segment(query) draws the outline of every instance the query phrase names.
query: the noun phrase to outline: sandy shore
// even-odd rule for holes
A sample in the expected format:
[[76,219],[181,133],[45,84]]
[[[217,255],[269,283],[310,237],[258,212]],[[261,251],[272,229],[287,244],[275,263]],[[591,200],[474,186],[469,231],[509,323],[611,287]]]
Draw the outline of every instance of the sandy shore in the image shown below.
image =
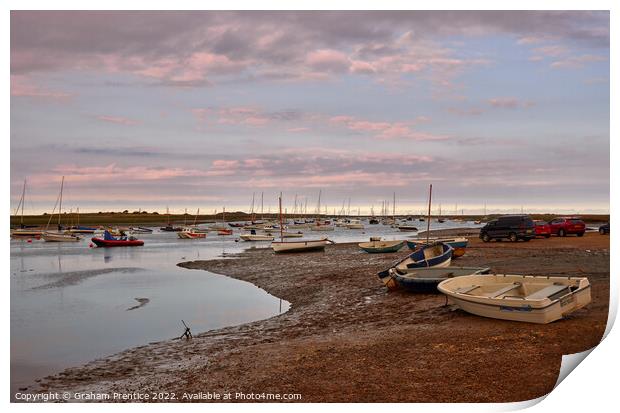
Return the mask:
[[489,266],[497,273],[572,275],[588,276],[592,285],[592,303],[564,320],[547,325],[537,325],[481,318],[447,306],[443,295],[414,295],[401,292],[388,292],[375,274],[406,253],[370,255],[350,244],[329,246],[324,253],[276,255],[269,249],[247,250],[236,258],[182,263],[185,268],[210,271],[251,282],[272,294],[292,303],[291,309],[285,314],[265,320],[200,334],[190,341],[172,340],[146,345],[46,378],[39,383],[39,391],[120,392],[193,392],[300,393],[304,402],[505,402],[532,399],[548,393],[556,383],[562,355],[590,349],[600,341],[606,325],[609,293],[609,237],[587,233],[583,238],[571,237],[515,243],[503,242],[483,243],[472,236],[466,255],[454,263],[463,266]]

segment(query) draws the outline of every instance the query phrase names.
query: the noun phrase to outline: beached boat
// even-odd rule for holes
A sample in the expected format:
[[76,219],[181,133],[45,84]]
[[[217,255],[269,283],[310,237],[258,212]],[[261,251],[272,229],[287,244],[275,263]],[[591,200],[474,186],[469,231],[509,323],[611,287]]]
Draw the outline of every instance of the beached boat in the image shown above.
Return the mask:
[[480,220],[476,220],[475,219],[474,224],[478,225],[482,223],[482,221]]
[[382,279],[389,275],[389,270],[393,268],[402,273],[406,272],[412,268],[439,267],[446,267],[450,266],[452,253],[452,247],[446,244],[440,243],[431,245],[423,246],[413,252],[405,258],[394,264],[389,268],[378,273],[379,278]]
[[327,238],[318,240],[296,241],[284,241],[283,237],[282,206],[282,200],[280,195],[279,199],[280,237],[280,242],[272,241],[271,246],[275,253],[298,252],[305,252],[323,250],[328,243],[332,243]]
[[320,240],[298,241],[281,241],[277,242],[275,241],[270,244],[275,253],[294,252],[304,252],[313,251],[324,250],[325,246],[331,242],[325,238]]
[[217,231],[218,235],[226,236],[228,235],[232,235],[234,230],[230,229],[222,228],[224,229],[220,229]]
[[371,225],[375,225],[379,224],[379,219],[378,221],[375,217],[369,219],[369,224]]
[[451,267],[416,268],[407,270],[402,273],[395,269],[390,269],[387,276],[382,279],[385,285],[391,288],[398,287],[411,292],[424,293],[438,293],[437,286],[440,282],[450,278],[476,274],[487,274],[491,269],[487,267]]
[[282,232],[282,237],[285,238],[299,238],[303,237],[304,234],[301,232]]
[[418,231],[418,228],[414,226],[410,225],[399,225],[398,228],[401,232],[413,232]]
[[104,231],[104,238],[93,237],[91,240],[93,243],[99,247],[109,247],[132,246],[142,246],[145,242],[135,238],[131,236],[129,237],[122,237],[119,239],[113,237],[108,231]]
[[391,253],[399,251],[404,245],[404,241],[378,241],[374,240],[369,242],[359,243],[358,246],[363,250],[369,253]]
[[[429,238],[428,243],[434,243],[441,242],[449,245],[453,248],[452,255],[452,259],[458,258],[462,256],[466,253],[466,248],[468,244],[468,239],[463,237],[457,237],[453,238]],[[414,250],[422,246],[427,244],[427,239],[423,238],[421,239],[417,239],[407,240],[407,244],[409,249]]]
[[449,245],[453,248],[466,248],[468,244],[468,239],[463,237],[443,238],[433,237],[428,239],[424,238],[419,238],[407,240],[407,244],[410,249],[414,250],[418,248],[423,245],[427,245],[427,243],[436,243],[441,242]]
[[583,277],[559,277],[515,275],[471,275],[446,280],[440,283],[437,288],[441,292],[447,295],[449,301],[469,313],[481,316],[507,320],[545,324],[558,320],[590,303],[591,299],[590,285],[588,279]]

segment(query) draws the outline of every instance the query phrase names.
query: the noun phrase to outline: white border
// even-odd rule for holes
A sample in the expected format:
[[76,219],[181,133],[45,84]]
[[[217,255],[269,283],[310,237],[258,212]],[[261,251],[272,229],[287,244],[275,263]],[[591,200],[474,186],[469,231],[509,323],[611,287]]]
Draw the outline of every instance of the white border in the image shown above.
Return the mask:
[[[193,0],[179,0],[172,2],[155,0],[143,3],[151,9],[168,10],[196,10],[269,9],[308,10],[329,9],[394,10],[407,9],[430,10],[463,10],[464,4],[475,10],[611,10],[611,74],[617,73],[617,39],[615,28],[618,22],[615,13],[613,1],[558,1],[529,0],[496,2],[473,0],[467,2],[453,1],[416,2],[400,0],[369,1],[363,0],[353,2],[333,0],[328,2],[301,0],[295,1],[275,0],[259,2],[229,0],[225,2],[209,2]],[[572,410],[599,411],[615,404],[619,343],[617,329],[614,329],[604,340],[558,387],[538,404],[534,401],[512,404],[421,404],[417,405],[401,404],[385,406],[391,410],[402,411],[416,409],[427,411],[451,411],[468,412],[516,410],[533,405],[529,411],[558,410]],[[2,3],[4,10],[0,22],[4,35],[2,44],[3,56],[9,57],[10,22],[9,9],[28,10],[44,9],[65,10],[80,9],[84,10],[115,9],[119,10],[140,9],[141,3],[115,0],[82,2],[65,0],[49,1],[23,1],[9,0]],[[5,207],[3,231],[8,235],[9,229],[8,218],[10,214],[9,187],[10,165],[10,139],[4,138],[2,156],[5,177],[2,181],[2,192]],[[10,136],[9,116],[10,100],[9,61],[1,67],[4,75],[2,123],[5,138]],[[171,408],[198,411],[217,408],[213,405],[148,405],[114,406],[114,409],[159,411]],[[251,409],[270,413],[288,410],[293,406],[273,404],[252,404],[248,405],[218,405],[217,410],[226,411]],[[2,383],[4,402],[8,404],[10,354],[8,339],[2,341],[4,369]],[[10,409],[17,411],[36,409],[57,410],[72,409],[84,409],[79,405],[40,405],[10,404]],[[8,271],[5,272],[3,332],[9,331],[10,293]],[[617,312],[618,295],[616,277],[612,276],[609,330]],[[611,138],[610,158],[610,174],[612,183],[617,174],[618,144]],[[615,113],[618,88],[613,75],[610,80],[611,92],[611,113]],[[7,236],[3,239],[4,263],[8,268],[9,242]],[[109,411],[110,405],[89,405],[88,408],[97,411]],[[610,211],[617,205],[617,191],[611,190]],[[611,117],[611,136],[616,136],[618,119]],[[317,407],[312,405],[295,405],[295,410],[308,411]],[[370,405],[354,405],[357,410],[368,411],[376,408]],[[617,266],[615,255],[611,254],[612,275]],[[340,409],[342,405],[330,404],[319,408]],[[616,243],[611,237],[611,251],[617,252]]]

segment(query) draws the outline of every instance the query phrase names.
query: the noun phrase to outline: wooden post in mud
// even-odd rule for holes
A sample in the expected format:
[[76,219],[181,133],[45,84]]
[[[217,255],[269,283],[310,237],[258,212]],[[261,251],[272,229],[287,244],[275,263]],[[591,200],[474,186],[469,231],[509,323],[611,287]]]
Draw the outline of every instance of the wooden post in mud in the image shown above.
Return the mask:
[[181,320],[184,326],[185,326],[185,330],[184,333],[178,338],[180,339],[184,337],[188,340],[192,338],[193,338],[190,328],[188,327],[184,321],[185,320]]
[[428,215],[427,226],[426,243],[428,246],[429,242],[430,230],[431,212],[431,208],[432,188],[432,184],[430,184],[429,191],[429,196]]

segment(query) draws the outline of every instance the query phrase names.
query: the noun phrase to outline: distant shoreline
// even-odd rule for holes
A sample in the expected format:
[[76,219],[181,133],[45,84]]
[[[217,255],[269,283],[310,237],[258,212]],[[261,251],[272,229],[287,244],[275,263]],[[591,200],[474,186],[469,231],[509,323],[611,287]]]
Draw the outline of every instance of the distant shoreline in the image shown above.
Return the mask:
[[[115,225],[132,226],[165,226],[169,221],[171,225],[193,224],[195,219],[197,224],[222,222],[222,213],[197,216],[190,214],[164,214],[139,212],[103,212],[101,213],[62,213],[61,222],[63,226],[80,225],[85,226]],[[559,216],[577,216],[587,223],[601,223],[609,221],[610,214],[529,214],[533,219],[548,221]],[[45,226],[51,218],[49,214],[41,215],[23,215],[23,225],[28,226]],[[464,221],[488,221],[502,214],[493,214],[488,216],[476,215],[442,215],[446,220],[458,219]],[[225,214],[225,222],[251,221],[251,214],[237,211]],[[277,214],[254,214],[254,220],[273,220],[278,219]],[[285,214],[286,219],[307,219],[316,218],[314,214],[299,215]],[[22,216],[11,215],[10,220],[11,227],[16,227],[20,225]],[[396,215],[396,219],[403,220],[409,217],[414,217],[417,221],[418,215]],[[321,215],[321,219],[332,219],[345,218],[341,216]],[[59,220],[56,214],[52,219],[50,225],[55,226]],[[367,219],[371,216],[362,215],[349,218]]]

